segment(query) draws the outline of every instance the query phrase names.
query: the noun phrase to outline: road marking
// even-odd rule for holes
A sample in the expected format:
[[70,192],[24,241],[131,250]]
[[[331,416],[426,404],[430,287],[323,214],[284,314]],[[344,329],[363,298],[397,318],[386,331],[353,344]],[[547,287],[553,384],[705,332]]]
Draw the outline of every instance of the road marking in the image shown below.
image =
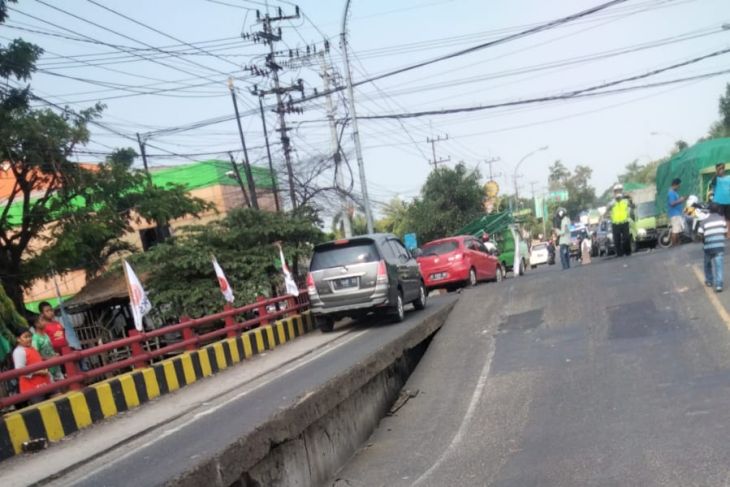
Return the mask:
[[728,329],[730,331],[730,315],[722,304],[717,295],[712,288],[705,285],[704,277],[700,269],[695,265],[693,265],[693,270],[697,278],[704,289],[708,297],[708,299],[717,313],[723,321]]
[[[296,361],[286,368],[277,372],[276,376],[234,396],[207,409],[195,414],[189,419],[156,435],[152,440],[146,442],[139,446],[135,446],[131,444],[125,445],[131,447],[130,451],[120,455],[89,472],[84,472],[82,476],[87,477],[93,476],[111,465],[119,462],[134,454],[139,452],[164,438],[173,434],[193,423],[200,418],[209,415],[228,404],[237,400],[277,380],[283,376],[302,366],[307,364],[325,355],[368,332],[371,329],[365,329],[354,333],[347,338],[341,341],[334,340],[326,343],[325,348],[310,356],[305,361]],[[58,480],[64,485],[71,485],[78,479],[64,479],[62,478]],[[348,331],[342,335],[347,335],[352,332]]]

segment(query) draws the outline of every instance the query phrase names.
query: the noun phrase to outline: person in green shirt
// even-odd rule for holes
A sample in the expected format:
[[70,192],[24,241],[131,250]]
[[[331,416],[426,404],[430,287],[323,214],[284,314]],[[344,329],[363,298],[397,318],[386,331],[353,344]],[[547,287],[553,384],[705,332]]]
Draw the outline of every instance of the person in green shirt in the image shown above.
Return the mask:
[[[32,347],[37,350],[44,360],[50,358],[54,357],[57,355],[53,348],[50,337],[46,334],[45,329],[46,323],[42,320],[37,320],[32,337]],[[64,378],[60,366],[49,367],[49,370],[51,376],[54,381],[61,380]]]

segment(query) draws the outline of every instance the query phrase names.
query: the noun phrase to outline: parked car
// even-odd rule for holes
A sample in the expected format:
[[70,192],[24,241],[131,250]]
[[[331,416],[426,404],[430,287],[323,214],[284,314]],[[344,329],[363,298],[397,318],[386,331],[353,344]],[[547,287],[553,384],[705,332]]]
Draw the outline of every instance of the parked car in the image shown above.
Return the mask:
[[420,249],[418,261],[427,289],[444,288],[451,290],[465,286],[475,286],[479,281],[488,280],[501,281],[504,275],[504,270],[499,261],[496,250],[489,251],[482,241],[472,236],[458,236],[433,241],[426,244]]
[[[610,255],[616,252],[613,240],[612,222],[608,219],[602,219],[596,233],[596,242],[599,255]],[[636,234],[637,230],[634,222],[630,219],[630,243],[632,252],[636,251],[637,245]]]
[[533,269],[537,267],[538,265],[547,264],[549,260],[549,256],[548,245],[546,242],[539,242],[541,243],[534,244],[531,249],[530,260],[530,264]]
[[331,331],[335,321],[344,317],[359,318],[373,312],[378,312],[391,315],[396,322],[403,321],[405,315],[404,306],[411,302],[417,310],[425,308],[427,300],[426,288],[416,260],[396,236],[389,234],[371,234],[348,239],[335,240],[315,246],[312,257],[307,282],[311,310],[320,328],[324,331]]

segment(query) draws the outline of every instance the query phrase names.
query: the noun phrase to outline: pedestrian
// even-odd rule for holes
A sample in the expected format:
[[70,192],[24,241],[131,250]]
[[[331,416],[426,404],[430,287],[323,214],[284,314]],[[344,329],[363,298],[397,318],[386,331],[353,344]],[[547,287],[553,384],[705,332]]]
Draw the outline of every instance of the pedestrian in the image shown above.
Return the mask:
[[[47,323],[43,320],[38,319],[36,323],[32,336],[32,345],[40,354],[44,360],[58,355],[54,350],[50,338],[46,332]],[[51,376],[54,381],[62,380],[64,377],[62,372],[60,366],[54,366],[49,368]]]
[[630,256],[632,252],[631,245],[630,222],[631,212],[633,204],[630,198],[626,197],[623,193],[623,185],[619,183],[614,186],[614,198],[610,205],[610,213],[612,225],[613,241],[617,257]]
[[718,204],[713,202],[709,206],[710,215],[699,224],[698,233],[703,237],[705,284],[709,287],[714,287],[716,293],[722,292],[723,288],[723,273],[725,240],[725,236],[727,232],[727,224],[722,208]]
[[[30,330],[22,329],[17,331],[17,345],[13,352],[13,360],[15,369],[20,369],[40,363],[44,360],[37,350],[32,347],[32,336]],[[51,383],[50,373],[46,368],[19,376],[19,393],[31,392],[35,389]],[[35,396],[29,400],[30,404],[34,404],[45,399],[47,395]]]
[[[715,174],[710,182],[708,190],[708,200],[715,202],[720,209],[720,215],[724,217],[726,221],[726,226],[728,226],[728,231],[730,232],[730,200],[726,190],[728,181],[725,171],[726,167],[725,163],[719,163],[715,165]],[[718,180],[720,180],[720,188],[718,188]],[[730,233],[725,235],[730,239]]]
[[548,243],[547,249],[548,251],[548,265],[554,265],[555,263],[555,255],[556,251],[555,247],[554,240],[555,239],[551,238]]
[[581,243],[581,251],[582,261],[581,259],[582,264],[591,264],[591,258],[592,242],[590,237],[585,236]]
[[563,208],[559,208],[557,212],[557,216],[560,222],[560,226],[558,230],[559,239],[560,259],[563,270],[566,270],[570,268],[570,247],[571,235],[570,228],[571,222],[566,210]]
[[39,323],[41,321],[45,323],[45,329],[46,333],[50,338],[54,351],[61,356],[63,348],[68,346],[63,325],[56,320],[54,311],[50,303],[44,301],[39,304],[39,309],[40,315],[38,319]]
[[667,202],[668,208],[668,215],[670,219],[671,231],[671,242],[672,246],[677,246],[680,242],[680,235],[684,230],[683,204],[686,200],[686,197],[680,196],[678,192],[681,184],[681,179],[675,178],[671,181],[671,186],[668,192]]

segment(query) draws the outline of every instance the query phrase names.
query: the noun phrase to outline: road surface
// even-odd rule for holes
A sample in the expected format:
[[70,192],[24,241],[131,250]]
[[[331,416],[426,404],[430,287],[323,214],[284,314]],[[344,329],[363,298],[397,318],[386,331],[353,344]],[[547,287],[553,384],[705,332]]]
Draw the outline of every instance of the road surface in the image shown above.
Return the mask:
[[609,258],[563,272],[556,266],[531,272],[500,287],[486,286],[466,291],[406,385],[412,397],[402,408],[382,421],[377,431],[331,482],[336,486],[488,486],[511,487],[540,486],[729,486],[730,482],[730,336],[730,292],[716,295],[705,287],[697,272],[703,256],[698,244],[670,250],[640,253],[628,258]]

